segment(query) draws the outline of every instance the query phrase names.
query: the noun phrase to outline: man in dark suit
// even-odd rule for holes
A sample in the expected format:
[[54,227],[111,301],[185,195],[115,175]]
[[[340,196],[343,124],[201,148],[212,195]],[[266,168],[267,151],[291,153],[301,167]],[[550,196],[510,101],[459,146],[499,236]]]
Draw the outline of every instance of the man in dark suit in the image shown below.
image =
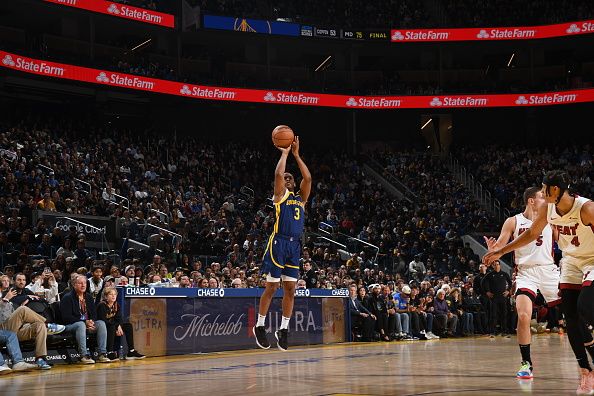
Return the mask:
[[93,364],[96,362],[91,358],[86,345],[86,340],[87,332],[96,332],[99,356],[97,360],[101,363],[108,363],[112,361],[106,355],[107,332],[105,322],[97,319],[97,313],[95,304],[92,295],[86,292],[87,288],[87,278],[82,275],[77,275],[72,281],[72,290],[64,295],[60,303],[60,312],[62,323],[66,325],[65,331],[74,333],[75,335],[81,356],[80,362],[84,364]]
[[375,326],[376,317],[366,308],[361,303],[357,298],[357,289],[356,285],[351,285],[349,288],[350,294],[349,305],[352,321],[352,329],[358,328],[362,328],[362,336],[361,341],[367,342],[372,341],[373,330]]

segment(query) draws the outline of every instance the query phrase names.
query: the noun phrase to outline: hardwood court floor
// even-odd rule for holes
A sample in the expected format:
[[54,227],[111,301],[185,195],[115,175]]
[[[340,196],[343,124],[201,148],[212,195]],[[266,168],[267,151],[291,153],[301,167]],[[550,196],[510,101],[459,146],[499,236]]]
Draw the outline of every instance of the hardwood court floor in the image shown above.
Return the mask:
[[573,395],[577,386],[577,367],[566,337],[553,334],[534,337],[532,346],[536,378],[532,381],[518,382],[515,377],[519,359],[519,353],[515,338],[480,338],[388,343],[355,343],[304,348],[294,347],[287,352],[254,350],[172,357],[150,358],[140,361],[127,361],[90,366],[70,365],[57,365],[52,370],[5,375],[0,378],[0,395],[36,396],[73,395],[98,396],[116,396],[205,395],[212,396],[235,395],[503,395],[516,395],[527,391],[539,395]]

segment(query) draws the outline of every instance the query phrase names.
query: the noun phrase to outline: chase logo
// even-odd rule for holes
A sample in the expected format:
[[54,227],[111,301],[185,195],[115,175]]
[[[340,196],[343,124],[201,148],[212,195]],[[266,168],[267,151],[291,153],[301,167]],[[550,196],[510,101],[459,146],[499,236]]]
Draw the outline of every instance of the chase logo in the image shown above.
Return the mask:
[[97,81],[100,82],[105,83],[109,82],[109,81],[108,77],[107,77],[105,72],[100,72],[98,76],[96,78]]
[[523,105],[528,104],[528,100],[524,97],[526,96],[520,95],[515,102],[518,105]]
[[308,289],[296,289],[294,295],[298,297],[309,297],[310,295],[310,290]]
[[578,25],[574,23],[569,26],[569,28],[565,31],[569,34],[572,34],[581,32],[581,29],[577,26]]
[[434,97],[429,104],[433,107],[439,107],[443,105],[443,103],[438,97]]
[[396,31],[392,34],[391,39],[394,41],[400,41],[404,40],[404,37],[400,31]]
[[10,55],[7,55],[3,58],[2,62],[4,65],[14,67],[15,65],[15,63],[13,59]]
[[356,107],[358,105],[356,101],[353,97],[351,97],[346,101],[346,105],[350,107]]
[[191,95],[191,92],[188,86],[189,85],[183,85],[181,89],[180,88],[180,93],[184,95]]
[[349,290],[347,289],[333,289],[332,292],[332,296],[349,296]]
[[107,12],[113,14],[119,15],[120,13],[120,11],[116,4],[112,4],[114,3],[110,4],[108,8],[107,7]]
[[481,39],[485,39],[490,37],[486,30],[482,29],[481,29],[477,35],[477,38]]
[[154,287],[145,288],[135,287],[127,287],[126,286],[125,291],[126,296],[153,296],[157,293]]
[[272,92],[267,92],[263,99],[268,102],[275,102],[276,100],[276,99]]
[[213,289],[207,288],[209,289],[203,289],[201,288],[197,290],[197,297],[224,297],[225,293],[225,290],[221,288],[219,289]]

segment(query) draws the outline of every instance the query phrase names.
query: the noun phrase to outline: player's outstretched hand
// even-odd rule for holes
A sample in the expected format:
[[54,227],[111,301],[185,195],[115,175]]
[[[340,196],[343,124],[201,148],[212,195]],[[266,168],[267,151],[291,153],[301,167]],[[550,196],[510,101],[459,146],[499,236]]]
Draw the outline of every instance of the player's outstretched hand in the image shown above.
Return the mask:
[[294,156],[297,157],[299,156],[299,136],[295,136],[295,138],[292,144],[291,145],[291,150]]
[[484,240],[487,246],[488,251],[490,252],[495,250],[494,248],[496,244],[497,240],[493,237],[488,238],[487,236],[484,236]]
[[493,262],[497,260],[503,255],[500,250],[495,250],[497,251],[491,251],[487,252],[483,258],[483,262],[487,265],[491,265]]
[[292,148],[292,146],[287,146],[289,147],[283,148],[278,146],[274,146],[277,147],[283,154],[287,155],[291,152]]

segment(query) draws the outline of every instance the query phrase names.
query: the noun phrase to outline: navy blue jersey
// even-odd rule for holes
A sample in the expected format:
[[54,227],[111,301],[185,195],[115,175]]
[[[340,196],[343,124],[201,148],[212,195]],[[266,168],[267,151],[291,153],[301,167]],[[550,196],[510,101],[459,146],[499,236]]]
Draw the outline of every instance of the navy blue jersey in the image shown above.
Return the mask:
[[305,210],[305,203],[301,201],[301,197],[287,190],[282,200],[278,203],[274,203],[276,214],[276,221],[274,227],[274,233],[292,237],[300,238],[304,230]]

